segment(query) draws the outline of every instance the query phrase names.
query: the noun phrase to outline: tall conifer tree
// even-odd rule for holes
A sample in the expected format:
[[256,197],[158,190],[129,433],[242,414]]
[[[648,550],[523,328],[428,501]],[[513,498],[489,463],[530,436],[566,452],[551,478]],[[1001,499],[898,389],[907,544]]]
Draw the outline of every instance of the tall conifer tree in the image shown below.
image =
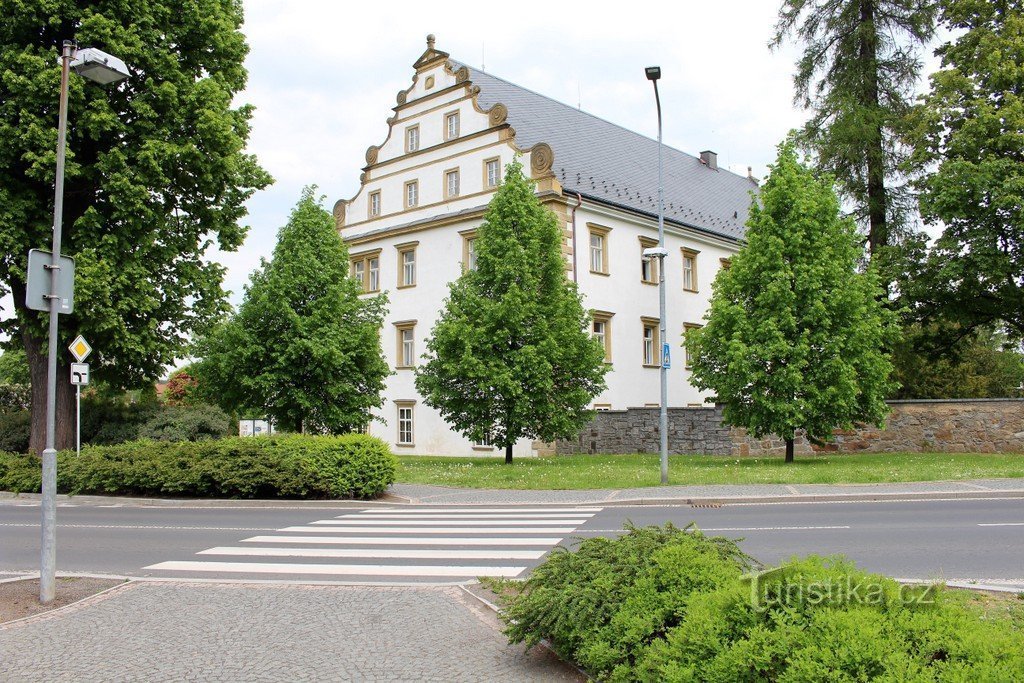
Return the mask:
[[523,437],[550,440],[573,437],[592,415],[588,405],[605,387],[604,349],[587,332],[589,319],[575,285],[568,280],[560,230],[556,217],[537,200],[532,183],[523,176],[521,164],[517,160],[508,166],[503,184],[494,195],[476,240],[476,269],[468,269],[453,285],[427,345],[426,363],[417,372],[416,385],[426,404],[437,409],[456,430],[477,442],[487,438],[505,450],[506,462],[511,463],[513,445]]
[[904,233],[911,201],[903,185],[899,184],[897,170],[906,154],[899,142],[921,67],[919,48],[933,37],[936,11],[934,0],[783,0],[772,46],[777,47],[792,34],[804,47],[794,78],[796,88],[795,101],[813,113],[800,135],[801,144],[815,155],[819,167],[834,176],[843,195],[854,204],[859,219],[867,225],[869,249],[873,257]]

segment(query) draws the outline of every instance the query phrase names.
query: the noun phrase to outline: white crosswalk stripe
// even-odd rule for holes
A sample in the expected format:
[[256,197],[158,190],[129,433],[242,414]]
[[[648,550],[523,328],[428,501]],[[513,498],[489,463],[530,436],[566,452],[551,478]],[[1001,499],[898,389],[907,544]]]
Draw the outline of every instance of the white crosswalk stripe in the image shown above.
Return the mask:
[[155,575],[186,575],[243,578],[247,575],[267,575],[298,582],[326,577],[364,581],[470,580],[481,576],[518,577],[537,563],[556,545],[603,509],[599,507],[516,508],[511,507],[434,506],[430,507],[374,508],[278,529],[275,533],[241,539],[238,545],[213,547],[197,552],[198,559],[166,561],[145,567]]

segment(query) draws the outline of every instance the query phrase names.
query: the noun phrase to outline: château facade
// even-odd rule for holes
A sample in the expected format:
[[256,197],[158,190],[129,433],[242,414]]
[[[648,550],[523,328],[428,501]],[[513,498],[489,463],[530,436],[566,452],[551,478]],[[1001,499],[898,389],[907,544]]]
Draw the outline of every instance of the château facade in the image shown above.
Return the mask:
[[[564,229],[563,249],[569,277],[576,281],[593,318],[591,333],[603,341],[610,369],[606,391],[594,400],[596,410],[658,405],[661,356],[657,262],[642,259],[643,249],[657,245],[657,142],[591,115],[450,59],[428,36],[428,48],[414,64],[412,86],[398,93],[386,140],[368,148],[357,194],[334,204],[335,222],[350,251],[351,272],[367,293],[388,292],[390,302],[381,335],[384,354],[395,373],[387,379],[383,406],[369,431],[390,443],[396,453],[463,455],[498,454],[490,444],[472,442],[451,429],[436,411],[424,404],[415,389],[414,370],[452,283],[465,268],[474,268],[474,240],[488,203],[502,180],[504,166],[520,154],[541,202],[555,213]],[[664,147],[667,319],[671,364],[669,371],[669,406],[703,405],[705,396],[692,386],[681,335],[687,326],[699,325],[709,303],[712,280],[741,244],[755,180],[718,167],[715,153],[707,151],[696,157]],[[516,457],[534,454],[537,446],[524,438],[513,450]]]

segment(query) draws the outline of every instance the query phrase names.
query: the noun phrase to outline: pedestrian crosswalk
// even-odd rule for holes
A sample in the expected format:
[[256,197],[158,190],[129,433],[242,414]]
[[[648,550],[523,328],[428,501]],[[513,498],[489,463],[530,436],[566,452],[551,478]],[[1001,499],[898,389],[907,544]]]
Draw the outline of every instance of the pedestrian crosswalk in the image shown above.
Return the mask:
[[153,575],[241,578],[248,576],[293,580],[334,578],[338,580],[381,581],[467,581],[481,576],[515,578],[538,564],[551,549],[601,511],[601,507],[429,507],[373,508],[278,529],[275,533],[244,538],[236,545],[211,547],[197,553],[198,559],[165,561],[145,567]]

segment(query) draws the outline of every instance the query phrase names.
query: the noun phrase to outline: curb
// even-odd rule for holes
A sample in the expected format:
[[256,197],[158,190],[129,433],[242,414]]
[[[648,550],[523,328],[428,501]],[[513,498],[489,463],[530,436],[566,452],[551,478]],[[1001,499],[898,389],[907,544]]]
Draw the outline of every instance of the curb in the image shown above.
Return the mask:
[[[190,508],[317,509],[345,509],[395,505],[439,506],[454,505],[469,507],[501,505],[508,506],[567,505],[600,505],[604,507],[629,506],[715,506],[745,504],[899,502],[976,499],[980,500],[1024,498],[1024,489],[989,489],[991,490],[909,491],[879,492],[874,493],[792,494],[735,496],[645,497],[614,499],[596,496],[590,499],[567,502],[553,501],[521,501],[461,502],[456,500],[436,501],[388,493],[375,500],[327,500],[171,499],[59,494],[56,503],[136,507]],[[13,493],[0,491],[0,501],[16,501],[39,502],[42,494],[28,493]],[[473,489],[451,489],[452,493],[469,492]],[[495,490],[500,493],[513,490]]]
[[[199,499],[145,498],[92,495],[57,494],[56,503],[100,504],[114,506],[184,508],[267,508],[290,509],[333,509],[360,508],[401,503],[405,503],[408,499],[387,494],[375,500],[301,500],[279,499]],[[0,501],[17,500],[36,502],[41,501],[42,495],[37,493],[15,493],[0,491]]]

